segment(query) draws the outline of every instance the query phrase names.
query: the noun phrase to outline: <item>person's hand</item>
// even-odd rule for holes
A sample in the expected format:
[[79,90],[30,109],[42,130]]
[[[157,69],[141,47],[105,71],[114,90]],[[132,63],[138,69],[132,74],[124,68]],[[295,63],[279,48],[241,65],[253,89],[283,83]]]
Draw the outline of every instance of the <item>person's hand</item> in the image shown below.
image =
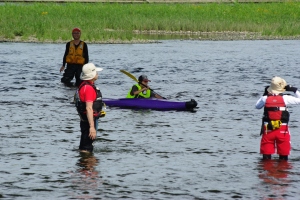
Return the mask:
[[89,137],[93,140],[97,139],[96,138],[96,131],[94,127],[90,127],[89,132]]
[[148,87],[144,87],[143,89],[142,87],[142,91],[145,91],[149,89]]
[[266,90],[270,87],[268,86],[266,86],[265,89],[263,96],[267,96],[269,92]]
[[65,67],[63,65],[60,69],[60,73],[61,72],[63,71]]
[[286,91],[291,91],[295,93],[297,92],[295,91],[299,90],[297,88],[290,85],[286,85],[288,86],[285,86]]

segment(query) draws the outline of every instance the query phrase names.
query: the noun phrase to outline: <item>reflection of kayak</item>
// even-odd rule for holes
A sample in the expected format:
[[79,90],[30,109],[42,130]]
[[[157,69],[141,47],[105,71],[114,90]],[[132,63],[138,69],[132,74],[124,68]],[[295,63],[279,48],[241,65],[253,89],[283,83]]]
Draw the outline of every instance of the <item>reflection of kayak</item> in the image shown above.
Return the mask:
[[189,100],[191,101],[184,102],[172,101],[160,99],[156,99],[150,98],[151,99],[137,98],[132,98],[134,99],[129,98],[113,99],[103,98],[104,103],[109,107],[129,108],[140,109],[145,109],[162,110],[166,110],[164,111],[171,110],[181,110],[179,111],[188,110],[192,110],[197,106],[197,102],[193,99]]

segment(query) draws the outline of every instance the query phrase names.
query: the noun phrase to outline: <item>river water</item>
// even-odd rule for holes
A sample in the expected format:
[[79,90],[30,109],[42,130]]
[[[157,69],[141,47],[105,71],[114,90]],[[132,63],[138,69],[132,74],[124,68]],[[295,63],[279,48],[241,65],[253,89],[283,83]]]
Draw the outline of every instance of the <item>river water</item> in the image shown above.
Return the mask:
[[100,120],[95,150],[92,155],[82,155],[77,151],[80,138],[79,118],[72,102],[75,89],[66,87],[60,83],[61,75],[59,70],[66,44],[0,43],[1,108],[0,119],[0,198],[11,199],[156,199],[188,200],[207,199],[295,199],[300,197],[300,106],[291,106],[291,117],[292,151],[288,162],[278,162],[276,154],[271,162],[261,162],[259,151],[260,136],[259,136],[262,111],[254,108],[256,102],[274,75],[281,76],[290,84],[300,88],[299,71],[300,40],[264,41],[209,41],[167,40],[153,44],[89,44],[90,61],[103,68],[96,83],[101,89],[103,96],[107,98],[116,98],[125,97],[129,89],[134,83],[130,78],[120,72],[120,68],[126,70],[137,76],[145,73],[151,81],[152,89],[171,100],[187,101],[193,98],[198,102],[197,112],[156,111],[107,108],[105,117]]

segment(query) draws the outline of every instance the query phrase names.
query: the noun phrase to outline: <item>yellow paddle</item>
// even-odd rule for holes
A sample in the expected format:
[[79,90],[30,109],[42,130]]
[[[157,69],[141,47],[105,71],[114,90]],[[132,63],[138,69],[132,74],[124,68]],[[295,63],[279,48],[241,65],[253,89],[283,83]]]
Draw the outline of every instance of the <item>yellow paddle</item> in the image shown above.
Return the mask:
[[128,72],[124,70],[120,70],[121,72],[125,74],[138,83],[139,81],[138,80],[135,76]]
[[[123,70],[121,70],[119,71],[125,74],[136,82],[141,84],[142,85],[146,87],[149,87],[139,82],[137,78],[133,75],[127,71]],[[150,88],[148,89],[150,90],[157,95],[163,98],[163,99],[167,99],[163,97],[155,92]]]

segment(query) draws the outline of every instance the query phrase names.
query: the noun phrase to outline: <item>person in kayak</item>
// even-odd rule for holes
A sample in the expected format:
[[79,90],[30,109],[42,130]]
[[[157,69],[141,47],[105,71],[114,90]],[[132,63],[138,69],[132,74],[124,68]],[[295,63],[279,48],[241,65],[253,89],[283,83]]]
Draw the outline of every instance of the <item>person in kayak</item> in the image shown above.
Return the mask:
[[[63,76],[61,80],[66,86],[71,87],[74,85],[71,82],[75,75],[76,82],[75,83],[76,88],[80,85],[81,81],[80,76],[82,69],[83,65],[89,62],[89,57],[87,44],[83,41],[80,40],[81,35],[81,31],[79,28],[75,28],[72,30],[72,34],[73,40],[67,43],[66,46],[65,52],[63,58],[63,63],[60,69],[60,72],[64,71]],[[65,70],[65,66],[67,62],[67,67]]]
[[164,98],[151,90],[148,85],[148,82],[151,82],[146,75],[141,75],[140,77],[139,75],[138,82],[139,80],[138,84],[133,85],[129,92],[128,93],[126,97],[127,98],[153,98],[164,99]]
[[[262,120],[261,134],[262,136],[260,146],[260,152],[263,156],[263,160],[267,160],[271,159],[271,155],[277,152],[280,160],[288,160],[288,156],[290,153],[291,148],[289,126],[288,128],[289,117],[289,113],[286,105],[296,104],[300,104],[300,93],[297,88],[287,84],[285,80],[279,77],[273,77],[270,86],[265,87],[265,91],[262,97],[257,101],[256,105],[256,109],[260,109],[264,107],[264,112]],[[285,91],[290,91],[294,92],[295,96],[287,95],[282,94]]]
[[102,71],[102,68],[96,68],[93,63],[88,63],[83,66],[81,75],[80,77],[83,81],[76,92],[74,98],[76,108],[81,120],[80,121],[81,136],[79,150],[82,152],[93,152],[93,143],[96,138],[96,133],[98,122],[99,117],[104,117],[106,113],[102,111],[103,102],[102,101],[102,95],[99,89],[93,83],[98,79],[98,75],[97,71]]

